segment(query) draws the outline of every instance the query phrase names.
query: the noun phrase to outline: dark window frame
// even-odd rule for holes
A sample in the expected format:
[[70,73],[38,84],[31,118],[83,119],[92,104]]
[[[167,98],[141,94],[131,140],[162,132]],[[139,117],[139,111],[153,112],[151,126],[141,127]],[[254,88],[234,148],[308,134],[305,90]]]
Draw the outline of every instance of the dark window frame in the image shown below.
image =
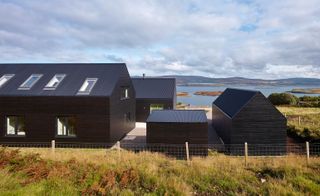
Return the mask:
[[[121,100],[125,100],[130,99],[130,94],[129,96],[130,88],[129,86],[121,86],[120,99]],[[128,91],[127,94],[127,98],[126,95],[126,90]]]
[[[4,121],[5,119],[4,126],[4,136],[7,137],[23,137],[23,138],[27,136],[26,123],[26,119],[25,115],[17,114],[12,114],[8,115],[5,115]],[[10,117],[23,117],[24,121],[24,133],[26,134],[22,135],[18,135],[17,132],[16,127],[17,129],[17,124],[15,124],[15,134],[8,134],[8,127],[7,118],[9,118]]]
[[[74,128],[75,135],[69,135],[69,131],[67,130],[66,129],[67,135],[59,135],[58,132],[58,122],[59,118],[74,118],[76,122],[77,120],[77,119],[75,115],[59,115],[55,117],[55,123],[56,127],[55,132],[55,137],[58,138],[77,138],[77,126],[76,124],[78,123],[75,123]],[[69,126],[69,123],[68,124]]]
[[124,113],[124,120],[126,123],[131,122],[132,122],[131,113],[132,112],[128,112]]

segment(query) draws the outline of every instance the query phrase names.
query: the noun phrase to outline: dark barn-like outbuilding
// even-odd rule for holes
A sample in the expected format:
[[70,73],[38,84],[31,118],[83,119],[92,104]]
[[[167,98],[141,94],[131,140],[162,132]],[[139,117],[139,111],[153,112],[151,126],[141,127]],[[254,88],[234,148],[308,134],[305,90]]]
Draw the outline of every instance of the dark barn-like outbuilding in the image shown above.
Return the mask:
[[74,63],[70,64],[0,64],[0,142],[48,142],[53,139],[59,142],[75,143],[80,142],[100,143],[117,141],[135,127],[135,93],[132,82],[125,64],[79,64]]
[[[230,145],[239,144],[243,149],[243,144],[247,141],[249,148],[249,152],[252,154],[258,153],[265,154],[281,154],[285,152],[286,138],[286,132],[287,120],[272,104],[261,92],[248,90],[234,89],[228,88],[213,102],[212,111],[212,125],[225,144],[232,144]],[[261,150],[264,146],[269,146],[269,149]],[[274,150],[270,150],[270,145],[274,145]],[[236,147],[234,147],[234,151],[236,151]]]
[[[199,155],[203,156],[207,155],[208,151],[208,124],[206,115],[204,110],[156,110],[151,113],[147,120],[147,136],[146,138],[147,144],[183,144],[187,141],[190,145],[190,155]],[[178,153],[178,149],[173,147],[168,153],[174,154]],[[182,146],[180,150],[183,156],[185,155],[184,150],[186,149]],[[166,150],[164,149],[158,149],[161,150]]]
[[145,77],[140,78],[132,78],[132,79],[136,93],[136,122],[145,122],[149,115],[153,110],[175,109],[176,103],[176,82],[175,78],[163,78]]

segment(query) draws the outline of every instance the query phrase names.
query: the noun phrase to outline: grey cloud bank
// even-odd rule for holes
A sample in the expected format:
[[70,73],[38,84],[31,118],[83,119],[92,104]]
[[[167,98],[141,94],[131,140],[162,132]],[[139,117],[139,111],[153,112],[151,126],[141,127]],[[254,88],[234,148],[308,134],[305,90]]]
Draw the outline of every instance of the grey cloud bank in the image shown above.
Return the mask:
[[320,4],[319,0],[302,1],[298,0],[266,1],[218,1],[213,0],[203,1],[134,1],[74,0],[64,1],[60,0],[46,1],[34,0],[22,1],[14,0],[10,1],[2,0],[0,4],[0,56],[1,62],[112,62],[123,61],[127,63],[131,74],[138,75],[145,73],[150,75],[175,74],[200,75],[214,77],[222,77],[237,76],[266,79],[296,77],[320,77]]

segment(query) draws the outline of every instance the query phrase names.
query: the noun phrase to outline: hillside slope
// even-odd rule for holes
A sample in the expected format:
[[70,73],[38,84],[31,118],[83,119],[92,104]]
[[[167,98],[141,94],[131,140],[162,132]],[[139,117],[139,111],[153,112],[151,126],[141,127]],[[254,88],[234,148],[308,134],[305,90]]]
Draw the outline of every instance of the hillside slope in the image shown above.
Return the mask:
[[220,78],[214,78],[199,76],[174,75],[167,75],[161,77],[172,77],[176,78],[178,86],[179,85],[186,85],[202,83],[206,83],[225,84],[246,85],[320,85],[320,79],[314,78],[294,78],[282,79],[272,80],[252,79],[240,77]]
[[49,149],[21,149],[22,152],[0,148],[0,195],[285,195],[289,194],[296,195],[317,195],[320,191],[320,158],[312,158],[310,165],[306,168],[305,157],[292,156],[273,158],[249,158],[249,167],[244,167],[243,157],[230,157],[214,153],[206,158],[194,158],[190,166],[183,160],[174,160],[158,154],[121,152],[121,158],[115,151],[97,150],[57,149],[55,154],[51,153]]

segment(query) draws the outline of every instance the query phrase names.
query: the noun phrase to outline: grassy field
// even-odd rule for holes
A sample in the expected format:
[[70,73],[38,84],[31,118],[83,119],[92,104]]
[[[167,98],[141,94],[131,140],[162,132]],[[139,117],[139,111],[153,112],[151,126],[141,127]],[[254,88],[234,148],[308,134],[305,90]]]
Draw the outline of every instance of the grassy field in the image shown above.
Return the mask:
[[65,149],[57,149],[54,154],[48,149],[23,149],[19,151],[10,149],[0,148],[0,195],[249,195],[317,195],[320,191],[320,158],[312,158],[307,167],[305,157],[293,156],[266,158],[249,158],[248,164],[245,168],[243,157],[232,157],[219,154],[214,154],[206,158],[193,158],[190,166],[186,161],[172,159],[159,154],[151,153],[134,153],[122,151],[120,158],[117,153],[111,150]]
[[[296,134],[296,136],[306,139],[319,140],[320,138],[320,108],[315,108],[295,107],[277,107],[281,112],[287,116],[288,121],[288,125],[292,128],[289,130]],[[299,122],[299,116],[300,118],[300,125]]]

